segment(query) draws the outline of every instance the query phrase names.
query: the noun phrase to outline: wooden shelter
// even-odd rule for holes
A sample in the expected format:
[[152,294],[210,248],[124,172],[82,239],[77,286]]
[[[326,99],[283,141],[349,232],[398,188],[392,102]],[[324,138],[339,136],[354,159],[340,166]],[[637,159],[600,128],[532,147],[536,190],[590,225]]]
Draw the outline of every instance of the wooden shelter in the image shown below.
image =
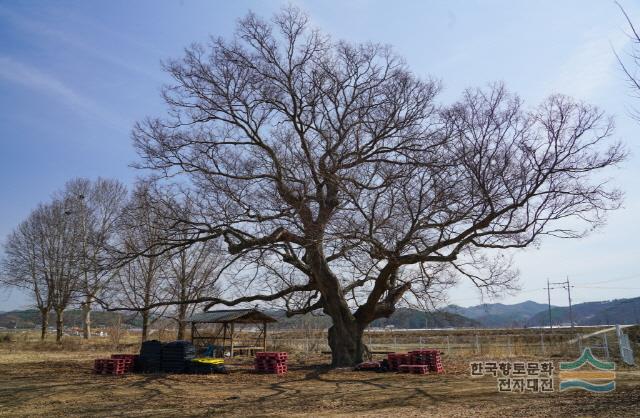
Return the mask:
[[[249,355],[256,351],[266,351],[267,329],[267,324],[277,322],[277,320],[256,309],[238,309],[234,310],[221,310],[201,312],[193,315],[188,321],[191,325],[191,341],[196,346],[212,345],[216,352],[224,356],[224,352],[229,352],[231,356],[238,352],[245,352]],[[246,338],[238,344],[237,337],[237,324],[246,325],[251,325],[255,327],[250,334],[252,338]],[[203,324],[218,325],[217,330],[207,336],[198,326],[202,328]]]

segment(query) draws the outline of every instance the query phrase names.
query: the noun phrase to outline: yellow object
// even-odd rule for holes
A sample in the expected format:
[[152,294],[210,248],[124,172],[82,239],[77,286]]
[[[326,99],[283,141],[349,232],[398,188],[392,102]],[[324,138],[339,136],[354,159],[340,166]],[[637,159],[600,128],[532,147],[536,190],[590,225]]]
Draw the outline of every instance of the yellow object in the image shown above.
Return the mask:
[[192,359],[192,361],[201,363],[210,364],[215,364],[213,365],[220,364],[224,364],[224,359],[220,358],[210,358],[206,357],[204,358],[196,358]]

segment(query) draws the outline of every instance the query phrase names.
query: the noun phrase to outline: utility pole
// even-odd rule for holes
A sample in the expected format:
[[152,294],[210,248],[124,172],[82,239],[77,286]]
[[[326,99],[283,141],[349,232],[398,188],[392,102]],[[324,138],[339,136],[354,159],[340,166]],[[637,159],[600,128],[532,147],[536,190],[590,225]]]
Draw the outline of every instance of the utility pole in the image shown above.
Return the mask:
[[574,331],[574,325],[572,311],[572,303],[571,299],[570,288],[571,288],[568,276],[567,277],[566,283],[566,287],[568,294],[569,310],[571,329],[572,334]]
[[551,302],[550,295],[550,288],[549,279],[547,279],[547,283],[548,299],[548,303],[549,323],[550,331],[551,333],[553,329],[552,326],[552,322],[551,305],[550,300]]
[[[570,325],[572,333],[574,330],[574,328],[572,310],[572,304],[570,292],[570,288],[571,288],[569,280],[567,275],[567,277],[566,281],[562,282],[558,282],[550,283],[548,281],[548,290],[549,288],[549,284],[559,285],[561,287],[560,288],[566,289],[568,293],[569,313]],[[558,289],[560,287],[555,287],[554,289]]]

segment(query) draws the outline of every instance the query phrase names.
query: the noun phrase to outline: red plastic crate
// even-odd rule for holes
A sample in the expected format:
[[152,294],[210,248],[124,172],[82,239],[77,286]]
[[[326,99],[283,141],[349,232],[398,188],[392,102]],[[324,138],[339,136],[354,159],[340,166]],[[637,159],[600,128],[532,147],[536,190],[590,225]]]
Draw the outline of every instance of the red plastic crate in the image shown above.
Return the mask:
[[437,373],[444,373],[445,371],[441,363],[436,365],[430,366],[430,370],[433,371]]
[[[444,373],[441,357],[439,350],[431,349],[423,349],[419,350],[415,350],[408,353],[389,353],[388,356],[389,369],[393,371],[413,372],[423,374],[429,372]],[[403,366],[422,366],[412,368]]]
[[429,349],[413,350],[409,354],[411,358],[411,363],[414,364],[427,365],[431,372],[443,373],[444,369],[442,365],[441,354],[439,350]]
[[284,352],[258,352],[255,356],[254,367],[256,372],[276,374],[283,374],[288,372],[287,359],[288,361],[288,353]]
[[263,362],[256,362],[254,364],[256,368],[261,368],[265,369],[278,367],[282,366],[286,366],[288,364],[285,362],[265,363]]
[[126,373],[126,364],[124,359],[117,358],[115,359],[95,359],[93,369],[94,373],[101,374],[107,374],[120,375]]
[[257,352],[255,355],[256,359],[271,359],[281,361],[286,361],[288,358],[288,353],[286,352]]
[[139,355],[133,354],[112,354],[110,359],[120,359],[124,360],[125,370],[125,372],[132,372],[134,369],[135,361],[137,360],[138,356]]
[[256,372],[274,374],[284,374],[288,372],[288,367],[285,363],[274,367],[262,368],[260,368],[256,367]]
[[428,366],[424,365],[408,364],[410,365],[400,365],[399,367],[399,371],[405,373],[424,374],[428,374],[429,370]]
[[393,371],[397,371],[400,365],[409,364],[410,362],[410,356],[405,353],[388,353],[388,357],[389,369]]
[[256,358],[254,361],[257,363],[285,363],[288,361],[286,360],[281,360],[273,358]]
[[256,366],[256,369],[262,371],[269,371],[281,369],[288,369],[288,365],[286,364],[277,364],[279,365],[263,366]]
[[409,365],[403,364],[398,367],[398,371],[403,372],[409,372]]
[[256,358],[254,361],[258,363],[273,364],[279,363],[282,364],[287,363],[287,359],[267,358]]

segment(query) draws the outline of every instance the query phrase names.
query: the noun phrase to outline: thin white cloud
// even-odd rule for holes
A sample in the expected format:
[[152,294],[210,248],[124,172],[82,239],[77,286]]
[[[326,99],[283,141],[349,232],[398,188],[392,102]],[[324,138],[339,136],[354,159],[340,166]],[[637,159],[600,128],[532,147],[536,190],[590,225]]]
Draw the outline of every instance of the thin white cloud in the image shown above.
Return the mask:
[[57,29],[55,29],[39,21],[25,17],[0,6],[0,14],[15,27],[30,35],[36,35],[65,45],[78,50],[85,54],[92,56],[108,64],[119,67],[133,73],[136,73],[145,77],[161,81],[156,72],[155,72],[137,65],[127,60],[121,58],[115,55],[106,53],[103,48],[99,48],[78,37]]
[[90,116],[101,120],[108,125],[117,129],[126,129],[127,122],[120,117],[105,109],[91,99],[79,93],[55,77],[35,67],[18,61],[10,57],[4,56],[0,56],[0,78],[13,83],[21,85],[33,90],[45,93],[56,100],[64,104],[76,112]]
[[618,30],[608,34],[595,31],[590,32],[583,43],[577,48],[573,54],[569,55],[559,69],[558,76],[547,85],[546,93],[560,93],[567,94],[580,99],[591,99],[605,88],[610,82],[615,81],[617,61],[612,49],[622,50],[629,41],[628,36],[622,31]]

